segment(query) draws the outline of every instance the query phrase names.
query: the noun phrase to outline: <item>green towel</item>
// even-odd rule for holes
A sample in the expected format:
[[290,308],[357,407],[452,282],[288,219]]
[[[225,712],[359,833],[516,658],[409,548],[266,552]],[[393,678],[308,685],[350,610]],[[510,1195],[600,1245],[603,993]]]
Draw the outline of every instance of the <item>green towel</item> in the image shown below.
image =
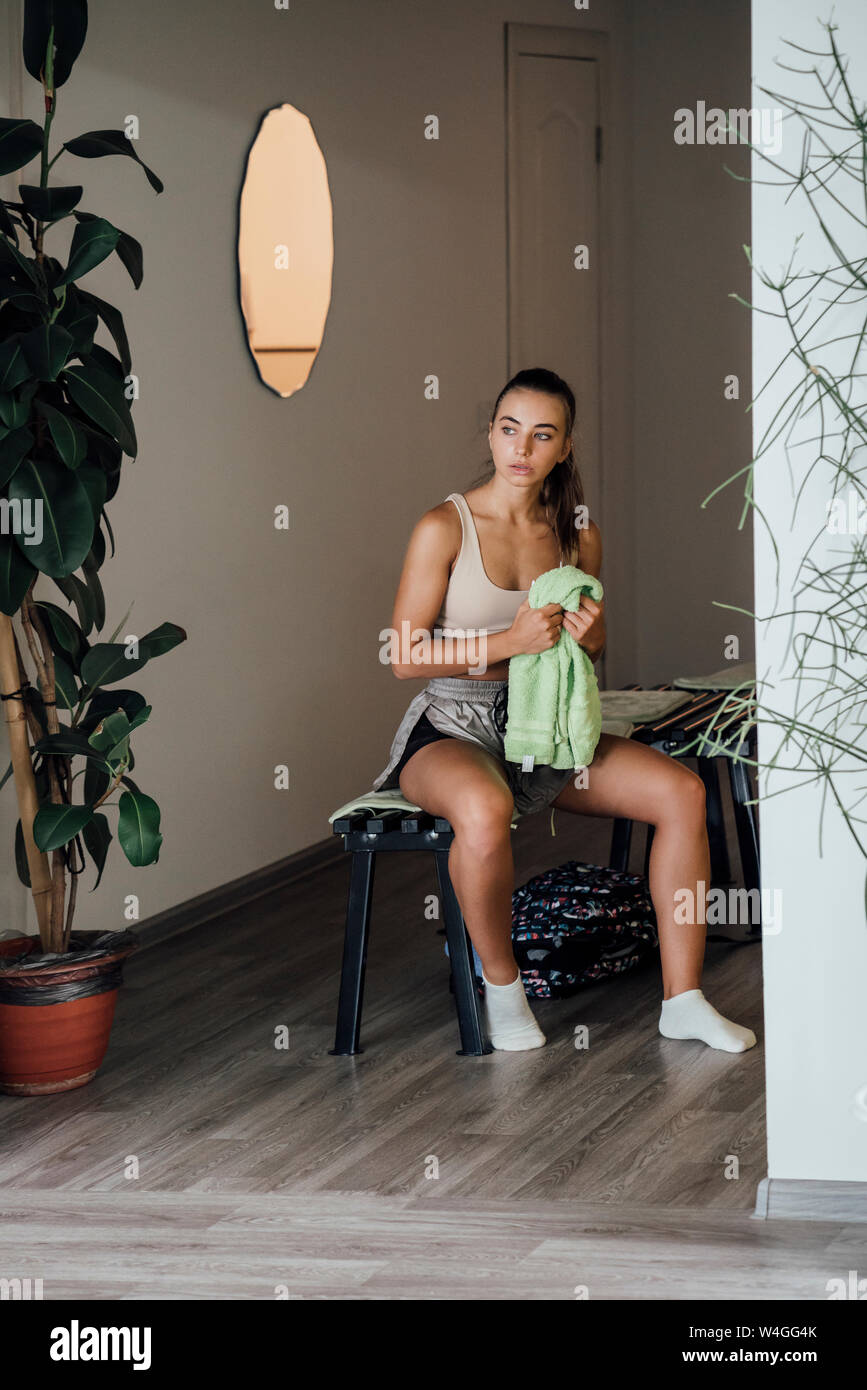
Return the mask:
[[[591,658],[564,627],[555,646],[541,653],[514,655],[509,661],[507,723],[503,753],[508,761],[522,763],[528,772],[536,763],[560,769],[589,766],[600,737],[602,717],[597,679]],[[541,574],[533,583],[528,593],[529,606],[538,608],[554,602],[569,611],[578,611],[582,592],[598,602],[604,593],[600,580],[575,567],[564,565]]]

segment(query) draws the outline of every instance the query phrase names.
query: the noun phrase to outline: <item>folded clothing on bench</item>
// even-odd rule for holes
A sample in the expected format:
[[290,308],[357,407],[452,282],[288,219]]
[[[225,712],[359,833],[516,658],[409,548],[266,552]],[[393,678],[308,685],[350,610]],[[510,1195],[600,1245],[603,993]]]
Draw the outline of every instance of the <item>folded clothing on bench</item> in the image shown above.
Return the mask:
[[329,823],[333,823],[336,819],[366,810],[375,815],[378,811],[388,809],[399,809],[407,811],[421,811],[420,807],[410,802],[398,791],[369,791],[341,806],[328,817]]

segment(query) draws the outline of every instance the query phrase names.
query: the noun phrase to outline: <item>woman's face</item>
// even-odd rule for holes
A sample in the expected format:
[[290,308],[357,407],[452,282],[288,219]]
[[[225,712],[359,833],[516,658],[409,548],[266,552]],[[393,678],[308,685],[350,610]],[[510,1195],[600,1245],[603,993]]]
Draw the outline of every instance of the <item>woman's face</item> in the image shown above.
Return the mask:
[[496,471],[502,478],[517,486],[540,485],[556,464],[567,457],[572,442],[566,435],[566,407],[560,397],[524,388],[515,388],[504,394],[489,430],[489,444]]

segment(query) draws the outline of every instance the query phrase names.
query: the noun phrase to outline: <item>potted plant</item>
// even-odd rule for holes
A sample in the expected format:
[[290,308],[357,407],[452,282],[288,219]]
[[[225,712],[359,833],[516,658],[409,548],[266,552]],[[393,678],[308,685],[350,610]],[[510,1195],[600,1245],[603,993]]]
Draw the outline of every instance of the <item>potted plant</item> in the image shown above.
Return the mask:
[[[160,807],[128,776],[134,765],[129,735],[147,721],[152,707],[124,684],[128,676],[187,638],[181,627],[165,622],[144,636],[116,641],[126,617],[107,641],[90,641],[105,625],[105,599],[99,575],[106,553],[105,528],[115,549],[105,505],[117,492],[123,456],[138,451],[131,412],[131,355],[121,312],[78,283],[111,254],[117,254],[138,289],[142,279],[142,249],[136,239],[80,206],[84,188],[68,183],[49,185],[48,174],[59,159],[125,156],[139,163],[157,194],[163,187],[122,130],[96,130],[67,141],[49,158],[49,139],[58,88],[64,84],[85,41],[87,0],[25,0],[23,53],[26,70],[44,87],[45,125],[21,118],[0,119],[0,174],[9,175],[40,158],[39,183],[20,183],[17,201],[0,200],[0,633],[0,693],[12,760],[0,786],[12,775],[18,804],[15,852],[18,875],[33,894],[40,936],[0,941],[0,1089],[11,1094],[43,1094],[77,1087],[92,1079],[105,1054],[124,958],[138,945],[133,932],[71,932],[78,876],[92,859],[98,886],[113,836],[106,810],[117,810],[116,835],[129,863],[137,867],[158,862]],[[53,232],[73,229],[65,264],[45,247]],[[53,579],[66,606],[33,596],[39,574]],[[100,323],[109,331],[116,353],[94,342]],[[23,636],[21,644],[12,621],[17,614]]]

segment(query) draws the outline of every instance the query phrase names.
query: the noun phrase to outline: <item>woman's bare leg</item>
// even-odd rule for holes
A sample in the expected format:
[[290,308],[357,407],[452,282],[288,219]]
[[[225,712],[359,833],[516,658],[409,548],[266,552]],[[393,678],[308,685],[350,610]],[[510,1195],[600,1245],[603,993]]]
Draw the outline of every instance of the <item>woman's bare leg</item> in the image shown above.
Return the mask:
[[[701,779],[683,764],[654,749],[619,736],[602,734],[589,770],[588,787],[582,788],[569,783],[552,804],[570,812],[637,819],[655,826],[649,866],[649,885],[658,925],[663,983],[663,1001],[658,1031],[667,1038],[700,1039],[713,1048],[740,1053],[756,1045],[755,1032],[722,1016],[705,997],[700,985],[705,946],[705,894],[710,888],[710,856],[706,828],[705,790]],[[695,910],[686,916],[697,920],[675,921],[675,914],[684,904],[674,896],[687,890]]]
[[449,873],[472,941],[482,961],[485,978],[494,985],[505,985],[514,981],[519,969],[511,946],[512,896],[514,889],[514,865],[511,842],[514,798],[496,758],[469,740],[447,738],[421,747],[408,761],[399,778],[401,793],[431,814],[445,816],[455,830],[449,854]]
[[[664,999],[700,987],[705,947],[705,921],[699,905],[704,899],[698,884],[710,891],[710,854],[707,834],[705,788],[700,778],[682,763],[631,739],[602,733],[589,771],[586,789],[569,783],[552,804],[572,813],[639,820],[655,827],[649,862],[648,882],[658,925]],[[694,895],[696,922],[675,922],[676,892],[686,889]]]
[[494,1049],[519,1052],[544,1045],[546,1040],[528,1004],[520,971],[511,947],[513,872],[510,827],[515,801],[499,762],[485,750],[467,740],[447,738],[422,747],[410,758],[400,777],[400,786],[406,797],[433,813],[447,817],[455,832],[449,855],[449,871],[470,937],[480,956],[486,985],[485,996],[486,1029]]

